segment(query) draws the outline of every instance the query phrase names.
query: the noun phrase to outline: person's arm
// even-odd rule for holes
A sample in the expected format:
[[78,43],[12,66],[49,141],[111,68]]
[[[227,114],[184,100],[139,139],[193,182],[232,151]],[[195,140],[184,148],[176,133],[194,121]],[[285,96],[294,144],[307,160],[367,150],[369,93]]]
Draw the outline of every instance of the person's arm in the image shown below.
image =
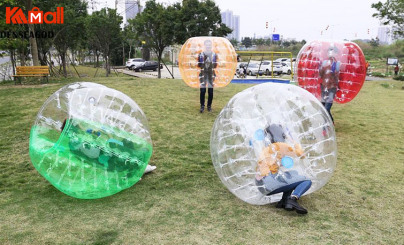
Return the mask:
[[213,67],[214,69],[217,68],[218,60],[218,56],[215,52],[213,55]]
[[203,67],[204,63],[204,55],[202,51],[198,56],[198,67],[201,68]]
[[340,68],[340,63],[338,60],[336,63],[336,68],[334,74],[335,78],[334,76],[335,87],[339,89],[339,84]]

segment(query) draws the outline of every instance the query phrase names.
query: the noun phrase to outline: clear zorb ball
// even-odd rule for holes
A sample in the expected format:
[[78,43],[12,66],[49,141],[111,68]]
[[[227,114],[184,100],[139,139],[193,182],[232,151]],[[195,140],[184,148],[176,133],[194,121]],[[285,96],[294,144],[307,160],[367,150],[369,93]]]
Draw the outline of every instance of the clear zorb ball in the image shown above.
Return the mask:
[[116,90],[94,83],[81,82],[68,85],[63,87],[50,96],[39,111],[35,122],[31,129],[29,150],[32,163],[41,175],[59,190],[70,196],[83,199],[92,199],[110,196],[135,184],[142,176],[152,153],[152,143],[145,115],[136,103],[126,95]]
[[[312,180],[312,186],[305,194],[311,193],[319,189],[329,181],[335,168],[337,159],[337,147],[334,126],[324,107],[312,94],[297,86],[286,84],[276,84],[266,83],[249,88],[235,95],[220,113],[213,126],[210,143],[212,161],[218,175],[225,186],[236,196],[247,203],[258,205],[262,205],[277,201],[281,198],[282,193],[276,194],[269,194],[273,191],[287,184],[304,180]],[[262,185],[264,179],[276,176],[273,180],[267,181]]]

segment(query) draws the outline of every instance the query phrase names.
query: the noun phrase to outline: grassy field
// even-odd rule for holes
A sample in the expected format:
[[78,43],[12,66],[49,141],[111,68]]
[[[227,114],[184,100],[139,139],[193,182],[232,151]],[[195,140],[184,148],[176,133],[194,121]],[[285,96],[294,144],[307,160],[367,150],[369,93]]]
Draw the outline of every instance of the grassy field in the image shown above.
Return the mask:
[[154,150],[151,162],[158,170],[144,176],[142,180],[131,188],[109,197],[95,200],[81,200],[70,197],[57,190],[40,175],[31,164],[28,152],[30,128],[34,122],[36,114],[46,99],[59,88],[77,79],[43,85],[1,85],[0,91],[0,244],[332,244],[404,244],[403,180],[404,174],[404,92],[401,88],[403,84],[395,81],[366,82],[358,96],[350,103],[333,107],[338,143],[338,160],[337,167],[329,183],[320,190],[302,198],[301,202],[309,211],[308,215],[300,216],[295,213],[277,209],[273,205],[255,206],[243,202],[228,191],[220,181],[212,165],[209,146],[211,128],[217,115],[231,97],[251,85],[231,84],[225,88],[215,90],[214,112],[200,114],[198,102],[199,91],[188,87],[180,80],[150,80],[125,77],[95,78],[90,76],[79,80],[97,82],[126,93],[138,103],[145,113],[149,121]]

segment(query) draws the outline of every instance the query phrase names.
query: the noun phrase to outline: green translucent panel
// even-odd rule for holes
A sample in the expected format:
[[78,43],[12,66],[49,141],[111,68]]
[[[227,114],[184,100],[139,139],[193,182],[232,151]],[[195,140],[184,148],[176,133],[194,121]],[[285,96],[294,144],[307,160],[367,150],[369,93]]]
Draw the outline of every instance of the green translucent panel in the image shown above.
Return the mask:
[[152,146],[145,140],[133,134],[114,127],[108,127],[102,124],[88,120],[68,119],[62,133],[50,127],[36,125],[32,127],[30,138],[30,156],[33,164],[40,174],[59,190],[73,197],[85,199],[94,199],[112,195],[135,184],[142,176],[152,153]]

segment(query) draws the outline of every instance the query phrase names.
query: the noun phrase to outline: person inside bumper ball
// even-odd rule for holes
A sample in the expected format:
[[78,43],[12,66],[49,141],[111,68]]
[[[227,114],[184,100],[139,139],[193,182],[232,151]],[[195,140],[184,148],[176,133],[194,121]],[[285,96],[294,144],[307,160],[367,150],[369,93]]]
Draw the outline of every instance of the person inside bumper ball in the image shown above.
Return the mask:
[[286,135],[284,130],[281,125],[275,124],[271,124],[265,128],[262,139],[265,143],[265,146],[262,150],[258,158],[256,181],[258,188],[263,194],[268,195],[283,193],[282,198],[277,204],[275,208],[283,208],[288,211],[292,211],[294,210],[299,214],[306,214],[309,212],[297,202],[303,194],[312,186],[312,181],[301,175],[295,170],[287,170],[293,168],[294,162],[293,158],[304,158],[304,151],[299,143],[289,144],[286,142],[294,142]]

